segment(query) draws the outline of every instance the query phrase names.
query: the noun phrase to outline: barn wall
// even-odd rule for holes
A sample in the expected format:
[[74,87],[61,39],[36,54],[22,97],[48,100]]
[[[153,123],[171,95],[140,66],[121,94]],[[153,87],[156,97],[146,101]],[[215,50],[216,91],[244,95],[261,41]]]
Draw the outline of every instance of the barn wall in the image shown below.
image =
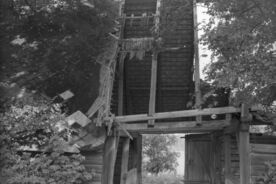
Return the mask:
[[93,177],[91,182],[88,183],[91,184],[101,184],[102,171],[103,167],[103,151],[101,148],[100,150],[94,151],[89,151],[81,152],[81,153],[85,158],[84,162],[83,163],[86,168],[88,172],[93,173]]
[[[185,137],[186,141],[185,172],[185,178],[186,184],[192,183],[194,184],[205,183],[216,184],[220,183],[224,183],[225,179],[225,150],[224,137],[223,132],[219,132],[211,134],[199,134],[189,135]],[[256,180],[257,176],[262,176],[266,171],[266,167],[265,162],[268,161],[276,160],[276,136],[269,136],[254,134],[250,134],[250,144],[251,150],[250,154],[251,162],[251,176],[252,184],[258,184]],[[231,176],[228,178],[235,184],[239,184],[239,155],[237,142],[236,135],[232,134],[230,137],[230,147],[229,149],[231,157],[230,166],[230,170]],[[207,169],[205,165],[209,165]]]
[[[250,134],[250,143],[251,151],[249,157],[250,155],[251,161],[251,179],[253,183],[251,184],[256,184],[256,177],[258,176],[262,176],[263,173],[265,173],[266,165],[265,167],[265,162],[271,160],[276,160],[276,137],[274,136],[270,136],[254,134]],[[236,136],[231,134],[231,171],[234,181],[239,181],[239,175],[240,171],[239,164],[239,154]],[[220,139],[221,151],[221,161],[220,176],[223,182],[225,177],[223,172],[224,168],[224,152],[223,135],[218,138]],[[264,148],[265,149],[260,149],[260,148]]]
[[[129,151],[128,170],[130,170],[134,168],[137,168],[138,176],[138,184],[141,184],[141,177],[142,161],[142,136],[140,135],[135,135],[134,139],[132,140],[130,140]],[[119,141],[115,166],[114,173],[114,181],[113,179],[114,184],[120,184],[121,171],[122,155],[123,143],[125,139],[129,139],[126,137],[121,137]]]

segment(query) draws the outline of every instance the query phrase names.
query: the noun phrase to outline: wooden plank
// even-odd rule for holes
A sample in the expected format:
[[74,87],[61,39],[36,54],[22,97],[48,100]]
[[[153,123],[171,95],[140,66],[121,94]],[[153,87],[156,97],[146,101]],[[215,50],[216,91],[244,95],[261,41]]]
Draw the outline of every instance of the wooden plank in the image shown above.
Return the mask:
[[259,165],[264,165],[265,162],[270,161],[275,161],[276,159],[276,153],[272,154],[256,153],[251,153],[251,163],[252,167],[254,164],[254,166]]
[[164,119],[175,118],[188,117],[199,116],[217,114],[221,114],[238,113],[240,112],[240,108],[230,107],[219,107],[221,108],[216,108],[198,109],[192,110],[174,111],[168,112],[156,113],[152,116],[149,116],[146,114],[129,115],[123,116],[116,116],[114,119],[114,121],[121,122],[126,122],[145,121],[155,119]]
[[132,123],[126,124],[128,123],[122,123],[122,127],[123,127],[130,132],[151,133],[175,133],[180,132],[178,133],[191,132],[204,132],[214,130],[222,129],[225,127],[230,125],[230,122],[225,120],[217,120],[215,121],[203,121],[199,127],[198,124],[196,121],[172,122],[161,122],[155,123],[155,127],[153,128],[148,128],[147,124],[145,123]]
[[116,158],[117,152],[117,146],[118,138],[114,136],[107,136],[104,147],[103,169],[102,180],[102,184],[113,184],[114,171]]
[[87,117],[90,118],[97,112],[104,103],[104,101],[102,97],[98,97],[94,102],[87,112],[86,113]]
[[120,184],[126,184],[126,177],[127,177],[126,175],[128,171],[128,167],[129,153],[129,146],[130,140],[129,138],[125,138],[124,143],[123,141],[122,156],[121,171],[121,175]]
[[[151,76],[151,82],[150,93],[149,110],[149,116],[153,116],[153,115],[155,112],[156,101],[156,97],[157,79],[157,62],[158,54],[155,50],[153,53],[152,59]],[[150,127],[154,127],[154,119],[148,121],[148,126]]]
[[[249,156],[250,152],[249,131],[248,129],[250,128],[247,128],[247,130],[244,128],[247,127],[249,127],[248,124],[246,125],[240,130],[239,135],[239,145],[240,169],[240,184],[249,184],[250,182],[250,158]],[[244,124],[246,123],[241,123]]]
[[276,145],[268,144],[251,144],[251,151],[254,153],[262,153],[275,154],[276,156]]

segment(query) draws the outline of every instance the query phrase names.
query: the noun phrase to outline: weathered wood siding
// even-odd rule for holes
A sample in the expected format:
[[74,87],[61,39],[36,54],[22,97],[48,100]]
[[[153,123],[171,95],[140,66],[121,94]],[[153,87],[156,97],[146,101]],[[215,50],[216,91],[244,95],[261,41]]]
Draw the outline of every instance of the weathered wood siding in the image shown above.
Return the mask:
[[88,172],[93,173],[93,177],[91,182],[87,183],[90,184],[101,184],[102,171],[103,167],[103,151],[104,150],[100,149],[96,151],[84,151],[80,153],[85,157],[85,159],[83,163],[86,168]]
[[[138,184],[141,184],[141,180],[140,180],[139,176],[141,176],[141,167],[142,147],[142,139],[141,135],[136,135],[133,140],[130,141],[129,154],[128,167],[128,171],[134,168],[137,168],[138,176]],[[121,137],[119,143],[118,147],[116,160],[114,172],[114,184],[120,184],[121,170],[122,157],[122,153],[123,143],[124,139],[128,139],[124,137]]]
[[[256,178],[262,176],[266,169],[265,165],[265,161],[276,160],[276,137],[274,136],[268,136],[255,134],[251,134],[250,137],[251,154],[249,155],[251,159],[251,176],[252,184],[255,184]],[[235,181],[239,181],[240,174],[239,161],[239,154],[238,150],[237,139],[235,135],[231,135],[231,169],[232,177],[233,175]],[[222,163],[222,167],[221,171],[223,171],[224,167],[224,147],[222,142],[222,155],[221,159]],[[221,172],[221,177],[224,181],[224,174],[225,173]],[[267,148],[262,150],[261,151],[260,147]]]
[[[217,133],[209,134],[200,134],[190,135],[186,136],[186,156],[185,161],[186,165],[185,170],[185,184],[193,183],[194,184],[209,183],[211,184],[224,183],[225,179],[225,150],[224,137],[222,131]],[[251,178],[252,184],[258,184],[256,179],[263,175],[266,171],[266,167],[265,162],[270,161],[276,160],[276,136],[269,136],[254,134],[250,134],[250,141],[251,151],[250,155],[251,161]],[[239,177],[240,173],[239,164],[239,155],[236,135],[232,134],[230,137],[230,148],[228,149],[230,152],[230,175],[229,179],[235,184],[239,184]],[[204,165],[208,165],[207,169]]]
[[[194,90],[193,77],[193,39],[194,35],[193,18],[193,10],[192,3],[188,3],[183,15],[177,19],[177,26],[170,33],[163,36],[163,48],[181,47],[181,49],[173,51],[163,51],[158,55],[157,70],[157,87],[156,108],[156,112],[162,112],[187,109],[187,104],[191,99],[192,94]],[[124,94],[124,114],[133,114],[148,113],[149,109],[150,82],[151,78],[152,52],[147,52],[142,60],[134,58],[130,60],[127,56],[125,60],[124,81],[125,85]],[[127,19],[126,22],[124,32],[124,38],[134,38],[153,37],[151,29],[153,28],[154,22],[154,18],[149,18],[148,24],[144,24],[138,19],[133,20]],[[151,14],[156,14],[156,0],[125,0],[124,13],[128,16],[134,15],[136,16],[140,16],[144,13]],[[116,77],[112,101],[112,112],[116,114],[118,105],[118,77]],[[186,2],[182,1],[179,6]],[[161,14],[161,18],[165,15]]]
[[251,162],[251,176],[252,182],[253,184],[257,184],[261,182],[257,180],[265,173],[267,173],[267,165],[264,163],[267,162],[274,161],[274,166],[276,166],[276,144],[251,144],[251,156],[250,154]]

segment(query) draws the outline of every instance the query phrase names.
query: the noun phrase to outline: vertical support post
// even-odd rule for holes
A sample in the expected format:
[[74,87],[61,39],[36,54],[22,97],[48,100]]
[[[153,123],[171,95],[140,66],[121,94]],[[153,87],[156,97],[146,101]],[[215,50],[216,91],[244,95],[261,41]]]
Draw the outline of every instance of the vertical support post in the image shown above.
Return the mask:
[[250,170],[251,166],[250,159],[250,147],[249,128],[249,123],[251,120],[251,118],[248,107],[244,104],[242,105],[241,118],[241,122],[239,132],[239,150],[240,170],[240,184],[250,184],[250,178],[251,174]]
[[[158,53],[157,48],[153,48],[152,58],[151,77],[151,85],[150,92],[149,111],[149,116],[151,116],[155,113],[156,99],[157,78],[157,71],[158,57]],[[160,12],[161,0],[157,0],[156,4],[156,8],[155,27],[155,36],[158,40],[159,36],[159,32],[160,16]],[[148,127],[154,127],[155,120],[149,120],[148,123]]]
[[138,134],[136,144],[136,155],[135,157],[137,161],[136,167],[137,169],[137,184],[142,184],[142,135],[140,134]]
[[214,155],[213,154],[214,162],[214,179],[213,184],[223,183],[221,181],[220,169],[221,171],[221,146],[219,138],[220,134],[219,133],[215,133],[212,137],[213,141]]
[[113,184],[114,171],[116,158],[117,152],[118,141],[118,136],[114,135],[110,136],[107,136],[104,146],[103,166],[102,183],[103,184]]
[[215,145],[216,147],[215,142],[215,135],[213,134],[211,135],[210,136],[211,140],[210,141],[210,162],[211,160],[210,169],[210,184],[215,184],[216,178],[216,171],[215,173],[216,167],[216,162],[215,158],[216,154]]
[[249,154],[250,154],[249,148],[250,150],[249,137],[249,133],[248,131],[244,129],[245,130],[240,130],[239,135],[239,146],[240,170],[240,184],[249,184],[250,182],[250,158]]
[[231,136],[227,134],[228,135],[224,135],[224,159],[225,157],[224,164],[224,172],[225,180],[225,184],[230,184],[231,168]]
[[130,140],[129,138],[125,138],[123,143],[122,154],[121,172],[120,184],[125,184],[126,182],[126,175],[128,171],[128,167],[129,153],[129,146]]
[[[195,90],[195,104],[196,108],[201,108],[201,99],[200,82],[200,73],[199,58],[198,37],[198,33],[197,29],[198,25],[197,16],[197,9],[196,0],[193,0],[193,13],[194,31],[194,72]],[[196,117],[197,122],[200,122],[202,119],[201,115]]]
[[[156,97],[157,79],[157,65],[158,53],[155,51],[153,51],[152,61],[151,72],[151,82],[150,93],[149,110],[149,116],[153,116],[153,115],[155,112],[156,101]],[[148,122],[148,126],[150,127],[154,127],[154,120],[149,120]]]
[[[156,96],[157,78],[157,67],[158,53],[157,48],[153,48],[152,53],[152,58],[151,71],[151,75],[150,92],[149,111],[149,116],[152,116],[155,112]],[[155,28],[154,30],[155,38],[159,39],[159,32],[160,16],[160,12],[161,0],[157,0],[156,5],[156,10],[154,22]],[[149,120],[148,122],[148,126],[150,127],[154,127],[154,120]]]
[[126,53],[121,52],[120,54],[119,65],[119,81],[118,98],[118,115],[123,115],[123,111],[124,111],[123,107],[124,103],[124,62],[126,54]]
[[129,170],[131,170],[135,169],[137,173],[136,175],[137,179],[136,177],[137,184],[141,184],[142,182],[142,136],[140,134],[136,134],[133,140],[130,141],[130,151],[132,158],[130,163],[129,161]]

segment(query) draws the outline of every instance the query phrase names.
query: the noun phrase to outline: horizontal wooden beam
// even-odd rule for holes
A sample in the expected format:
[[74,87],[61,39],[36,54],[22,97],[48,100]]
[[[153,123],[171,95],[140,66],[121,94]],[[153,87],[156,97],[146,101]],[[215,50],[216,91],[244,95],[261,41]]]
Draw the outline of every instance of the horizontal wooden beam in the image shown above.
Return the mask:
[[144,15],[140,16],[128,16],[122,17],[124,16],[117,18],[120,19],[137,19],[152,18],[156,17],[159,15],[151,14],[153,15],[148,15],[142,16]]
[[154,127],[152,128],[148,128],[147,123],[122,123],[121,126],[125,129],[130,132],[149,133],[178,133],[199,132],[207,132],[209,131],[222,129],[228,126],[230,126],[230,121],[228,120],[217,120],[213,121],[203,121],[199,124],[195,121],[172,122],[156,122]]
[[186,117],[190,117],[207,115],[218,114],[224,114],[237,113],[241,112],[241,109],[240,108],[230,107],[221,107],[219,108],[212,108],[202,109],[188,110],[178,111],[166,112],[156,113],[151,116],[148,116],[148,114],[127,115],[125,116],[116,116],[114,119],[115,122],[130,122],[143,121],[161,119],[179,118]]

